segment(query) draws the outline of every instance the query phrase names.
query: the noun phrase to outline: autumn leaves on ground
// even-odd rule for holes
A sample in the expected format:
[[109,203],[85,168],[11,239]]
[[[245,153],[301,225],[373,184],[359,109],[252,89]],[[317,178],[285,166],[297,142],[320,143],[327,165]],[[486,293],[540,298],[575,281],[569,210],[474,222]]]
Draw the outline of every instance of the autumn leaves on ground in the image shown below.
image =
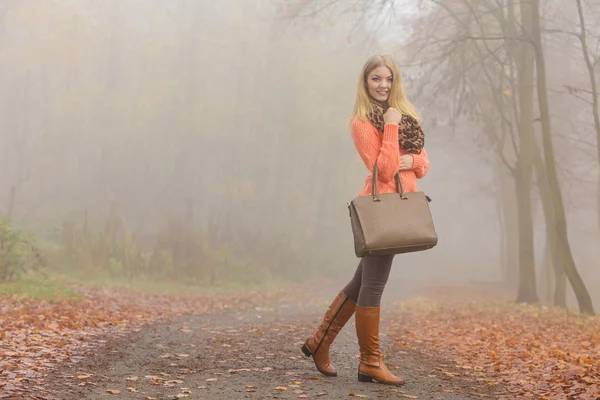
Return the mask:
[[[220,379],[222,395],[238,393],[240,398],[313,398],[339,395],[400,398],[476,398],[597,399],[600,394],[600,319],[545,307],[515,305],[509,299],[462,287],[428,288],[430,294],[397,301],[388,296],[382,319],[382,343],[388,364],[409,381],[405,387],[395,388],[354,382],[357,347],[352,326],[343,331],[346,342],[332,347],[332,358],[345,351],[350,355],[346,361],[337,359],[340,377],[324,380],[299,353],[298,346],[317,320],[325,302],[315,303],[310,314],[305,308],[289,312],[289,319],[270,306],[300,304],[323,298],[316,286],[304,285],[268,291],[242,291],[226,294],[151,294],[127,290],[75,286],[49,300],[36,299],[5,289],[0,301],[0,398],[80,398],[86,396],[151,399],[158,393],[171,398],[203,398]],[[265,354],[235,351],[250,339],[266,345]],[[122,353],[133,347],[143,347],[135,361]],[[156,373],[143,375],[144,358],[151,358],[152,367]],[[270,377],[256,381],[242,375],[253,371]],[[204,353],[199,348],[202,340],[215,349]],[[236,325],[245,329],[231,329],[235,320],[245,319],[247,324]],[[187,334],[188,344],[185,339],[168,341],[170,336]],[[165,343],[154,344],[148,335],[158,335]],[[185,368],[174,371],[188,357],[193,358]],[[200,384],[192,375],[203,373]],[[80,389],[77,396],[64,390]],[[427,386],[428,379],[441,383]],[[146,338],[136,336],[148,331]],[[234,351],[226,354],[217,351]]]

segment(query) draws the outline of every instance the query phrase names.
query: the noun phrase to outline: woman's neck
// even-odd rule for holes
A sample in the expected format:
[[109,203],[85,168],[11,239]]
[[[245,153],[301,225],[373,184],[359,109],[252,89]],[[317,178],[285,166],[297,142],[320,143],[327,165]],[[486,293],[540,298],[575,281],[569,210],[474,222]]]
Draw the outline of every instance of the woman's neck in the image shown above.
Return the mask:
[[370,99],[373,103],[378,105],[382,107],[383,107],[384,110],[387,110],[388,106],[388,102],[386,101],[378,101],[374,99],[371,97]]

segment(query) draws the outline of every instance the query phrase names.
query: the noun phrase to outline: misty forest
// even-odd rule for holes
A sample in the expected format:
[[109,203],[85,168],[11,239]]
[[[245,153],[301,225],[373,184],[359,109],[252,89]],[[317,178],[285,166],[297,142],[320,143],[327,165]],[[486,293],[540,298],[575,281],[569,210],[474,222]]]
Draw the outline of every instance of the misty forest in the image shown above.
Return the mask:
[[[600,268],[600,0],[219,0],[1,0],[0,5],[0,395],[0,399],[142,399],[343,398],[350,397],[442,399],[600,399]],[[419,112],[431,167],[417,186],[433,200],[429,204],[439,241],[433,249],[396,256],[382,302],[382,351],[387,366],[408,382],[402,387],[357,382],[358,344],[353,326],[345,327],[330,350],[339,376],[323,377],[299,349],[320,321],[334,295],[351,279],[357,266],[348,205],[358,194],[370,172],[358,155],[349,130],[362,66],[374,54],[391,54],[399,65],[406,94]]]

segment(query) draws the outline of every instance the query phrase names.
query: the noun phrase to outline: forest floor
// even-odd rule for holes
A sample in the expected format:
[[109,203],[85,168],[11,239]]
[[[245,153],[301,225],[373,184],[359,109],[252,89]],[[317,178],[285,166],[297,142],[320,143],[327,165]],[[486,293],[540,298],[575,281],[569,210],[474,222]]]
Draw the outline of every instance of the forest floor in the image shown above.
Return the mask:
[[386,288],[382,305],[381,343],[386,363],[394,373],[406,379],[406,386],[396,387],[357,381],[358,349],[353,319],[344,327],[331,349],[332,361],[338,369],[338,377],[331,378],[320,375],[299,349],[319,320],[340,287],[323,283],[283,288],[277,291],[244,291],[227,294],[150,294],[115,288],[73,287],[71,295],[44,301],[11,293],[0,296],[0,399],[267,399],[326,398],[511,399],[596,399],[600,397],[600,319],[542,306],[517,305],[489,288],[438,286],[417,293],[415,284],[393,283]]

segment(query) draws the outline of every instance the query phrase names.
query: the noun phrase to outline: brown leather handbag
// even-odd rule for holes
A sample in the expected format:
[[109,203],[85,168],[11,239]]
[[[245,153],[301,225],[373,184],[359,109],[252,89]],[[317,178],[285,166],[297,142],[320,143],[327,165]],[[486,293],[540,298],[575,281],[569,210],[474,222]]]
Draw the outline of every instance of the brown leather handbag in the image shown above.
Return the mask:
[[348,205],[354,239],[355,253],[357,257],[372,255],[387,255],[421,251],[433,248],[437,244],[438,240],[429,206],[430,198],[422,192],[405,192],[399,174],[395,175],[397,193],[379,194],[378,181],[378,167],[375,163],[372,182],[372,196],[358,196]]

